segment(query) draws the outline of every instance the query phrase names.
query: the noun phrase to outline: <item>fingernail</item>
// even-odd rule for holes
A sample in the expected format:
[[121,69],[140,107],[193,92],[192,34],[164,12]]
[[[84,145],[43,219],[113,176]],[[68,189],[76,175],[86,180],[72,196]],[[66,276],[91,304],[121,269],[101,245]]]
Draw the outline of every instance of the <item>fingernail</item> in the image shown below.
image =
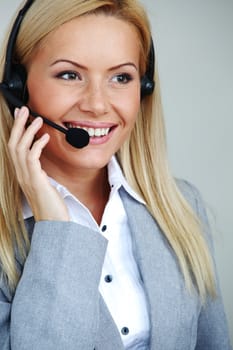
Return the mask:
[[42,118],[38,117],[36,117],[33,121],[32,123],[35,125],[40,124],[42,120]]
[[43,141],[47,141],[49,138],[50,137],[49,134],[47,134],[47,133],[43,135],[40,140]]
[[28,111],[27,107],[23,106],[22,108],[21,106],[20,113],[22,116],[23,116],[27,114],[28,112]]
[[14,111],[14,117],[17,118],[19,114],[19,109],[17,106]]

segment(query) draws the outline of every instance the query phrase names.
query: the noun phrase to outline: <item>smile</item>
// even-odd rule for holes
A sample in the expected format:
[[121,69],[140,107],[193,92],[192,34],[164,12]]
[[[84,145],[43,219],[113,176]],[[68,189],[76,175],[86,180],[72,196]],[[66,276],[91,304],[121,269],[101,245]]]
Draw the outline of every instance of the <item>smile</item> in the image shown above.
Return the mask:
[[97,128],[83,127],[76,125],[74,125],[70,123],[66,123],[66,127],[70,129],[71,128],[79,128],[84,130],[88,133],[90,137],[102,137],[108,135],[109,132],[111,128]]

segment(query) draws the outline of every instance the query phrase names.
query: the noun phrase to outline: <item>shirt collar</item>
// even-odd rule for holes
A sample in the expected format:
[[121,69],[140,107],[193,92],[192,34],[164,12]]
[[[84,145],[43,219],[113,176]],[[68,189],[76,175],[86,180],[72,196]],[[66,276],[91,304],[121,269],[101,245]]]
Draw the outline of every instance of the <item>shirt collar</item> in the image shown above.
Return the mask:
[[110,186],[113,186],[120,190],[120,187],[123,187],[126,192],[136,200],[141,203],[145,205],[145,202],[139,194],[137,193],[131,188],[123,174],[122,170],[115,156],[113,156],[108,165],[108,178]]
[[[108,165],[108,178],[110,186],[115,190],[119,190],[122,186],[126,192],[137,201],[143,204],[145,204],[144,200],[132,189],[128,183],[125,178],[118,162],[115,156],[113,156],[110,161]],[[62,197],[63,199],[67,196],[73,196],[65,187],[57,182],[52,178],[50,176],[49,180],[51,184],[55,187]],[[23,206],[23,215],[24,219],[26,219],[33,216],[32,213],[31,209],[28,204],[26,198],[23,196],[22,202]]]

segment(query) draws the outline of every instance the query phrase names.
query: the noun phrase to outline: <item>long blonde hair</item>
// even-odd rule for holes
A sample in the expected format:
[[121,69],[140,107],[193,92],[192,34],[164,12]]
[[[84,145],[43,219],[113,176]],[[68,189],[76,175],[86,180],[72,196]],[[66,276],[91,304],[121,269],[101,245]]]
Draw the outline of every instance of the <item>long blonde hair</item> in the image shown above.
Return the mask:
[[[154,94],[142,99],[140,112],[130,138],[120,149],[117,156],[127,180],[131,185],[144,199],[150,212],[158,223],[162,231],[176,255],[188,290],[192,290],[194,285],[203,301],[207,294],[214,295],[215,287],[212,261],[202,233],[201,226],[195,214],[180,192],[169,170],[167,159],[166,141],[160,93],[158,73],[156,68],[155,74],[156,88]],[[74,18],[85,14],[103,12],[121,19],[134,25],[138,33],[141,45],[141,55],[140,64],[141,76],[145,72],[151,41],[151,33],[148,18],[142,6],[135,0],[55,0],[37,0],[31,6],[22,23],[18,36],[15,49],[15,57],[20,63],[25,64],[43,38],[49,33],[64,23]],[[1,115],[0,124],[0,167],[1,171],[0,194],[1,211],[0,216],[0,261],[4,275],[7,279],[9,286],[13,291],[16,287],[19,276],[14,258],[15,250],[19,253],[22,261],[26,259],[29,243],[22,216],[21,193],[9,155],[7,145],[12,125],[12,118],[4,99],[0,95],[0,111]],[[0,74],[3,75],[4,57],[1,58]]]

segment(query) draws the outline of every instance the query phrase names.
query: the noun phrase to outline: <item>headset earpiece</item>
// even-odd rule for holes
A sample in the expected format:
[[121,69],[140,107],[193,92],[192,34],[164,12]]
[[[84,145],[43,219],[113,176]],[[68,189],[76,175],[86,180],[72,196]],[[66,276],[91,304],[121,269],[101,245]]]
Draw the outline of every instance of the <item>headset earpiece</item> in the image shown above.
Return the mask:
[[144,97],[152,94],[154,90],[155,85],[154,81],[153,81],[146,75],[144,75],[141,79],[141,98],[145,98]]
[[21,95],[25,85],[27,77],[26,71],[24,67],[22,65],[18,64],[13,64],[11,70],[11,75],[8,81],[7,82],[5,78],[4,80],[8,85],[10,90],[15,91],[19,94]]
[[27,96],[26,90],[26,86],[27,74],[26,70],[23,65],[19,64],[13,64],[12,66],[10,79],[7,82],[5,79],[5,82],[8,86],[9,90],[19,98],[23,100],[25,100],[25,96],[26,98],[28,97],[24,95],[26,94]]
[[[4,86],[3,94],[6,89],[7,89],[11,95],[15,96],[18,99],[22,101],[22,104],[26,104],[28,100],[28,93],[26,85],[27,75],[26,70],[23,65],[19,64],[12,64],[11,66],[10,75],[4,79],[2,84],[0,84]],[[9,108],[13,116],[15,106],[9,98],[6,98]]]
[[148,59],[147,63],[147,67],[146,71],[144,75],[141,79],[141,99],[145,98],[144,97],[152,94],[154,90],[155,86],[154,78],[155,64],[155,57],[153,40],[151,38],[151,45]]

